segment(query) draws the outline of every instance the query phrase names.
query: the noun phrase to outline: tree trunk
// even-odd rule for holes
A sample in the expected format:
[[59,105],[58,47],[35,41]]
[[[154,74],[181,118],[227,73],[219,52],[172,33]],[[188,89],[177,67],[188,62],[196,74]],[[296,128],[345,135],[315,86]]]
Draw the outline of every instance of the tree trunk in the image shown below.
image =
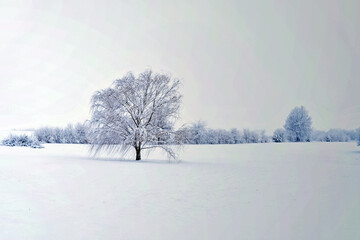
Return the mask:
[[137,162],[139,160],[141,160],[141,149],[139,148],[135,148],[136,150],[136,158]]

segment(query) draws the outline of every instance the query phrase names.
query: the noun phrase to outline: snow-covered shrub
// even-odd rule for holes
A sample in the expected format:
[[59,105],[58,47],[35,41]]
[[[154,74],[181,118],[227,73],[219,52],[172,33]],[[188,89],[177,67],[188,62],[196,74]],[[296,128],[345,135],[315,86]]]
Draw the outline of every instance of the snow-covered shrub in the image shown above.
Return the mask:
[[360,145],[360,129],[359,127],[356,131],[357,135],[357,141],[359,147]]
[[286,133],[284,129],[280,128],[279,128],[275,130],[272,137],[273,142],[277,142],[277,143],[281,142],[285,142],[286,140]]
[[25,146],[35,148],[42,148],[39,141],[33,137],[30,137],[26,135],[10,135],[10,136],[2,140],[2,145],[7,146]]
[[312,129],[311,124],[312,126],[312,121],[310,116],[309,115],[307,110],[302,106],[300,107],[296,107],[292,110],[287,118],[286,122],[284,126],[288,140],[294,142],[299,142],[310,141],[310,140]]

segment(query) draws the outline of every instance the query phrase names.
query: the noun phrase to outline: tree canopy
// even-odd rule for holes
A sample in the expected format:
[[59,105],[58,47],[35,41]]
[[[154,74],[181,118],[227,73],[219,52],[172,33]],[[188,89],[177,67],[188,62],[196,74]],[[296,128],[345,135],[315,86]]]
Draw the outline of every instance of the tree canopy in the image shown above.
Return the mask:
[[151,70],[147,70],[137,76],[130,72],[120,79],[114,81],[111,87],[96,92],[91,99],[91,107],[92,117],[90,122],[92,129],[91,133],[92,149],[96,152],[102,149],[110,151],[126,151],[133,146],[136,152],[136,161],[141,159],[141,150],[155,147],[159,147],[165,150],[170,156],[174,157],[174,152],[166,144],[176,142],[175,132],[173,129],[173,124],[177,116],[182,97],[179,92],[180,80],[171,78],[169,75],[155,73]]
[[288,140],[293,142],[297,142],[310,141],[310,140],[312,129],[311,124],[312,126],[312,120],[308,113],[309,112],[305,109],[306,108],[302,106],[300,107],[295,107],[290,113],[286,120],[286,122],[284,126]]

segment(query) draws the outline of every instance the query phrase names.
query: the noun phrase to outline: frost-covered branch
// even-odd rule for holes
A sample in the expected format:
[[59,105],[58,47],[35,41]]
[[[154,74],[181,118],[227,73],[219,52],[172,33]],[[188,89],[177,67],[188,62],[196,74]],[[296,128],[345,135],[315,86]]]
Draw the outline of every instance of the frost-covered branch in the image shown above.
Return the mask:
[[[171,152],[170,148],[164,146],[172,142],[176,133],[173,129],[173,123],[177,116],[182,97],[179,93],[180,81],[176,79],[172,79],[169,75],[153,73],[150,69],[137,76],[130,72],[122,78],[115,81],[110,88],[104,89],[96,92],[91,100],[91,139],[93,144],[92,149],[95,153],[102,149],[109,150],[125,150],[129,148],[134,147],[137,153],[136,160],[142,159],[140,153],[142,149],[148,148],[149,145],[155,146],[159,146],[168,153]],[[174,156],[174,154],[169,155]]]

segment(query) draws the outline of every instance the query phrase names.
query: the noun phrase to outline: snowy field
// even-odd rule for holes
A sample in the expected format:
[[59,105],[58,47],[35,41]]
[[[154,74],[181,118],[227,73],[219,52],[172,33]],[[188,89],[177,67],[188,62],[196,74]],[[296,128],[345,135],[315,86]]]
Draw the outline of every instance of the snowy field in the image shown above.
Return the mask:
[[44,149],[0,147],[0,239],[191,239],[286,239],[314,239],[318,240],[360,239],[360,148],[354,143],[286,143],[280,144],[270,143],[266,144],[185,146],[181,153],[182,163],[169,162],[166,157],[158,152],[151,153],[145,160],[138,162],[107,156],[92,158],[88,155],[87,146],[79,145],[45,145]]

